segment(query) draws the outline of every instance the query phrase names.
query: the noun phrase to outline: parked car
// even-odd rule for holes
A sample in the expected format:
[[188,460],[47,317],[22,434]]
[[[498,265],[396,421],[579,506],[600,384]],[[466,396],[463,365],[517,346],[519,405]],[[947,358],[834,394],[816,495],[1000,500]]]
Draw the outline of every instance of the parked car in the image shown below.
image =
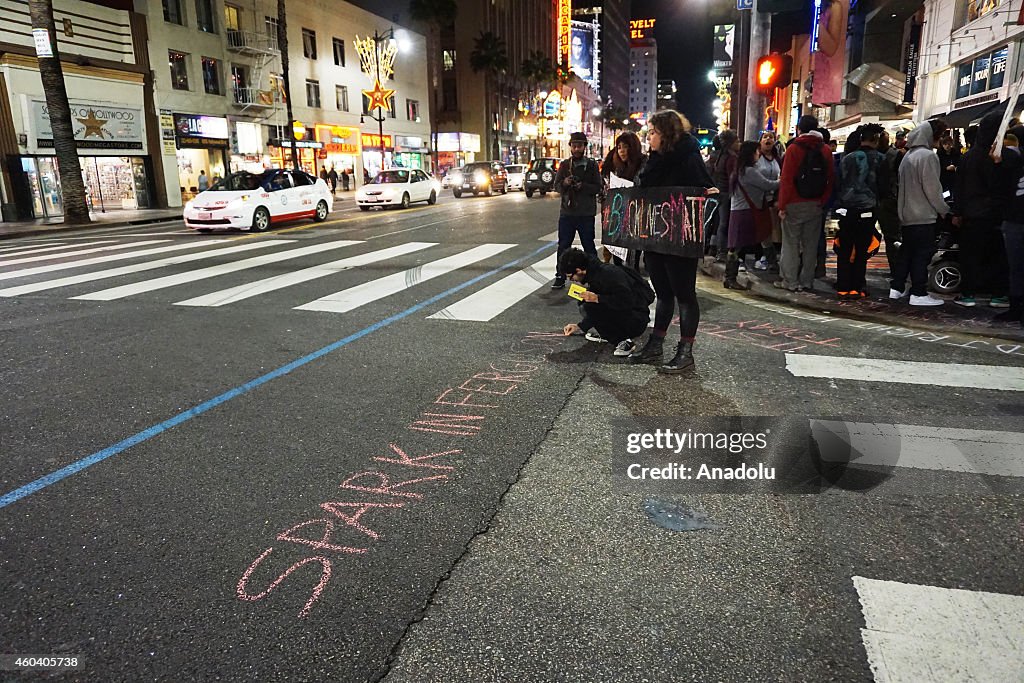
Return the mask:
[[506,170],[508,177],[508,186],[510,191],[518,190],[520,191],[524,190],[526,167],[527,166],[518,164],[506,166]]
[[434,205],[441,188],[440,182],[420,169],[393,169],[379,172],[371,181],[356,192],[356,203],[362,211],[367,211],[373,206],[400,206],[407,209],[412,203],[423,201]]
[[489,196],[494,192],[507,193],[508,189],[508,182],[507,173],[503,164],[497,161],[471,162],[460,169],[452,171],[451,184],[454,196],[458,198],[468,191],[474,195],[481,194]]
[[554,191],[554,182],[560,160],[556,158],[542,157],[533,160],[526,173],[524,188],[527,197],[532,197],[535,192],[539,192],[542,196],[550,191]]
[[272,169],[256,174],[245,171],[230,174],[199,194],[185,205],[183,215],[185,226],[204,233],[220,228],[231,229],[247,229],[256,233],[268,229],[272,224],[310,217],[319,222],[326,219],[332,208],[333,199],[326,182],[300,171]]

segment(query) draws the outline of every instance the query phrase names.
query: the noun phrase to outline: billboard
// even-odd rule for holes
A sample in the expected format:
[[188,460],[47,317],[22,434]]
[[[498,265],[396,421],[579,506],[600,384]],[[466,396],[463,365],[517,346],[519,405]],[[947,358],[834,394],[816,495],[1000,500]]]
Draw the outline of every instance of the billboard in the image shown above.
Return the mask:
[[593,83],[596,79],[596,57],[594,47],[595,34],[591,24],[573,22],[571,30],[570,51],[570,70],[584,80]]
[[713,66],[715,71],[724,72],[731,72],[733,67],[733,56],[734,50],[735,28],[735,24],[726,24],[724,25],[715,25],[714,30],[713,57]]
[[813,74],[811,100],[814,105],[827,105],[841,102],[846,70],[846,39],[850,0],[815,0],[815,23],[813,27],[812,53],[812,70]]

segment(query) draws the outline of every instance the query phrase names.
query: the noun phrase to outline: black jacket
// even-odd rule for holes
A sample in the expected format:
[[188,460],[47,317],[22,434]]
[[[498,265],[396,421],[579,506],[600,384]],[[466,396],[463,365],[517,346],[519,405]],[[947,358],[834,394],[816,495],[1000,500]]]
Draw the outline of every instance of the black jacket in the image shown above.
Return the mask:
[[964,156],[957,172],[957,184],[954,192],[956,213],[971,221],[981,221],[987,223],[998,223],[1002,221],[1001,199],[998,195],[998,183],[996,165],[989,155],[1001,123],[1002,113],[992,112],[984,117],[980,123],[975,143]]
[[700,152],[700,145],[692,135],[685,133],[673,148],[664,153],[652,151],[646,163],[637,178],[636,185],[640,187],[660,187],[683,186],[709,188],[716,186],[708,172]]
[[[603,188],[603,183],[597,163],[592,159],[584,157],[585,166],[582,171],[574,167],[574,160],[570,157],[560,163],[554,182],[554,189],[561,194],[561,204],[560,215],[566,216],[589,217],[597,216],[597,197]],[[574,189],[563,187],[563,180],[570,176],[575,177],[580,183],[579,187]]]
[[632,277],[619,265],[602,263],[596,256],[588,255],[587,273],[583,283],[588,290],[598,295],[598,303],[584,305],[584,318],[578,325],[585,332],[593,328],[593,323],[586,314],[587,306],[604,306],[626,318],[633,317],[649,317],[649,308],[647,302],[638,295],[634,287]]
[[962,156],[961,152],[958,148],[954,147],[947,153],[940,145],[937,151],[940,164],[940,180],[943,191],[949,191],[952,193],[957,182],[958,170],[950,171],[946,169],[950,166],[959,167],[962,161]]

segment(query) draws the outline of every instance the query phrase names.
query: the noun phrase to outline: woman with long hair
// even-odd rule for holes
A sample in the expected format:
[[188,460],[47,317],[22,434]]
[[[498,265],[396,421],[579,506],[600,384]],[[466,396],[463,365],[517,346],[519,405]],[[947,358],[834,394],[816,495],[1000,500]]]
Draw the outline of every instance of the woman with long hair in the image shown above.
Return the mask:
[[[771,223],[771,235],[762,241],[763,254],[755,265],[758,270],[770,270],[778,273],[778,257],[782,242],[781,225],[781,220],[776,206],[777,192],[772,192],[766,195],[765,203],[769,208]],[[760,157],[755,165],[768,180],[779,180],[781,176],[781,169],[784,151],[782,146],[775,133],[771,131],[765,131],[762,135],[760,142]]]
[[[696,291],[697,258],[663,254],[645,250],[644,258],[657,298],[654,328],[644,347],[630,354],[631,362],[656,362],[663,356],[663,343],[674,314],[677,300],[680,308],[680,340],[674,356],[669,362],[658,367],[659,373],[680,374],[695,364],[692,351],[700,314]],[[653,115],[648,122],[649,157],[636,179],[636,187],[663,187],[682,186],[714,188],[714,184],[703,162],[698,141],[690,133],[691,125],[683,115],[673,110],[664,110]]]
[[766,194],[778,190],[779,179],[771,180],[764,176],[757,164],[761,154],[759,141],[744,141],[738,153],[737,169],[730,179],[731,213],[728,238],[728,253],[723,286],[732,289],[744,289],[737,281],[739,262],[746,249],[752,249],[770,234],[771,227],[765,203]]
[[648,157],[642,153],[640,138],[634,133],[627,131],[619,135],[616,139],[614,147],[610,149],[602,165],[602,174],[606,181],[611,173],[625,180],[633,182]]

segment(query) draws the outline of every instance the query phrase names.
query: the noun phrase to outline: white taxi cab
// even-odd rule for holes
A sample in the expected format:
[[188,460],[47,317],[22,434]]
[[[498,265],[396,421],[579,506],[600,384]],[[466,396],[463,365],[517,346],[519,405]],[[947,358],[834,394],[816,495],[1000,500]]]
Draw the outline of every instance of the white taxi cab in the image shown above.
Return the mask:
[[247,229],[254,232],[264,231],[274,224],[310,217],[318,222],[326,219],[332,208],[333,199],[326,183],[303,172],[283,169],[271,169],[259,174],[244,171],[230,174],[199,194],[185,205],[183,215],[186,226],[201,232],[209,232],[215,229]]
[[426,201],[429,205],[435,204],[441,189],[441,183],[420,169],[392,169],[379,172],[370,184],[365,185],[356,192],[356,202],[361,210],[367,211],[373,206],[400,206],[407,209],[414,202]]

